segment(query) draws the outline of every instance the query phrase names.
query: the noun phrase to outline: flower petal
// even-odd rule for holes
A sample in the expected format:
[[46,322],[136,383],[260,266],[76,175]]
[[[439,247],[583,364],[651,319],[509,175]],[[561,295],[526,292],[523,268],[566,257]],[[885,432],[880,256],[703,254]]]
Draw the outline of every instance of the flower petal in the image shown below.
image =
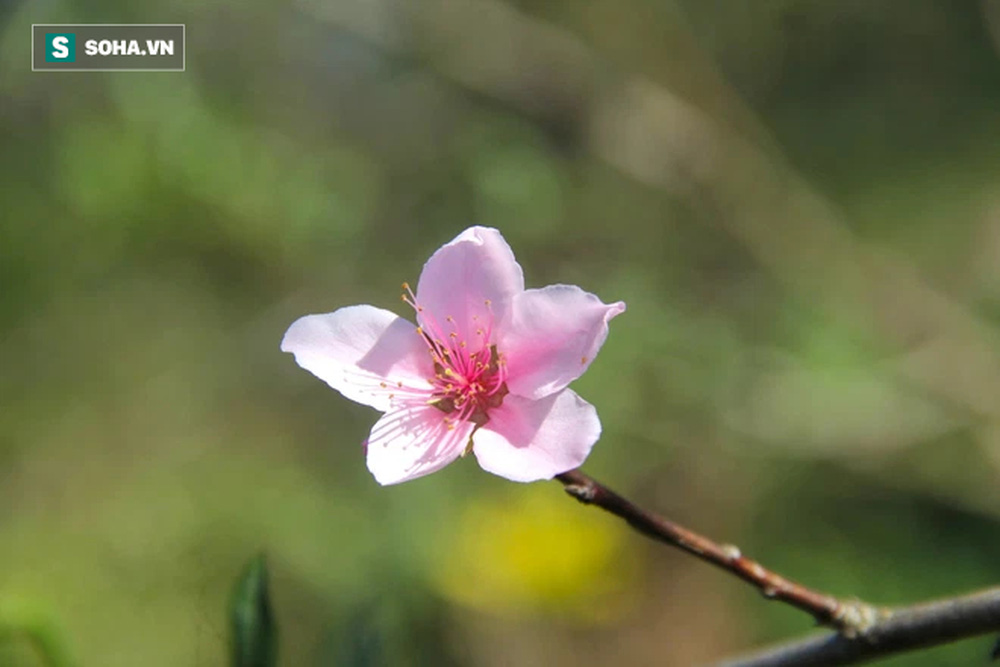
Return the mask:
[[293,353],[298,364],[318,377],[348,398],[384,412],[390,410],[394,395],[429,394],[430,388],[426,380],[433,376],[433,365],[424,342],[412,324],[389,311],[366,305],[344,307],[332,313],[304,316],[293,323],[286,332],[281,344],[282,351]]
[[527,290],[515,296],[498,338],[497,347],[506,359],[508,375],[507,384],[511,393],[530,398],[539,398],[562,390],[587,369],[606,339],[609,320],[626,310],[623,302],[604,304],[598,297],[575,286],[553,285],[544,288]]
[[524,289],[523,273],[516,261],[513,252],[497,229],[476,226],[465,230],[452,241],[436,251],[426,263],[421,274],[416,291],[417,303],[425,310],[417,316],[433,337],[444,338],[454,331],[461,340],[468,341],[474,346],[477,341],[476,332],[479,327],[488,328],[494,318],[498,321],[502,318],[512,297]]
[[368,468],[378,482],[384,486],[418,478],[439,470],[460,456],[467,444],[474,425],[468,422],[460,422],[450,431],[444,421],[445,414],[432,407],[424,405],[404,408],[384,414],[373,427],[366,446]]
[[474,434],[474,452],[481,467],[485,470],[514,481],[525,482],[548,479],[581,465],[601,434],[601,425],[594,407],[570,389],[538,400],[533,400],[513,395],[506,396],[502,405],[490,411],[488,423]]

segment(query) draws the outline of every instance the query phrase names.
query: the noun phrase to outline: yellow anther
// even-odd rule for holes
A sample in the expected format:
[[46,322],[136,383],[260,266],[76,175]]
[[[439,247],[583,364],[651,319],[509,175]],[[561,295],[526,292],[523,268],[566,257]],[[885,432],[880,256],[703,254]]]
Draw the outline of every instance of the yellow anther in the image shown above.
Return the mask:
[[408,282],[403,282],[401,288],[405,290],[409,290],[410,288]]
[[585,355],[581,359],[581,364],[583,365],[587,363],[588,359]]
[[385,388],[387,387],[387,384],[384,382],[380,382],[380,387]]

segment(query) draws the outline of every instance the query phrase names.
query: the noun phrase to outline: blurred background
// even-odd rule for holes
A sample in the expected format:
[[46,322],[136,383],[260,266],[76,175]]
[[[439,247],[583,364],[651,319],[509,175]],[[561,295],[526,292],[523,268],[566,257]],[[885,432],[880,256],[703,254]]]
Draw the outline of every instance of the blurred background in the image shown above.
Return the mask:
[[[515,250],[530,287],[565,282],[628,305],[594,365],[573,387],[598,408],[605,432],[584,469],[610,486],[815,588],[882,604],[909,603],[996,584],[1000,564],[1000,2],[955,0],[842,1],[296,0],[274,3],[67,1],[0,4],[0,665],[161,666],[226,664],[229,591],[250,557],[267,553],[283,665],[697,665],[813,630],[810,617],[762,598],[742,582],[636,535],[602,512],[576,504],[557,483],[515,484],[482,472],[470,458],[422,480],[381,489],[366,471],[360,444],[378,415],[342,398],[277,350],[285,328],[300,315],[366,302],[405,313],[398,285],[417,279],[425,258],[471,223],[499,227]],[[30,23],[186,23],[188,69],[182,73],[32,73],[29,61]],[[994,637],[886,661],[894,665],[983,665]]]

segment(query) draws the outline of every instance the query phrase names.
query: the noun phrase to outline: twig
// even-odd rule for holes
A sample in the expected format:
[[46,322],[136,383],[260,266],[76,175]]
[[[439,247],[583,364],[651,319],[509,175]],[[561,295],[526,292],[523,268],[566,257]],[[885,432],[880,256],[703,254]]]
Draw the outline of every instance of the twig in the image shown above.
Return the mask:
[[720,544],[653,513],[639,507],[579,470],[572,470],[556,477],[570,495],[585,504],[596,506],[623,519],[635,529],[652,538],[678,548],[733,574],[757,587],[767,598],[785,603],[809,613],[821,624],[835,628],[839,632],[778,646],[746,657],[723,663],[721,667],[795,667],[811,665],[842,665],[862,662],[876,657],[944,643],[1000,630],[1000,586],[964,596],[914,606],[889,609],[880,609],[859,601],[845,601],[817,592],[785,578],[742,556],[735,546]]
[[813,665],[841,665],[857,663],[877,657],[950,642],[957,640],[1000,630],[1000,586],[965,596],[915,606],[892,609],[884,619],[878,621],[862,635],[852,639],[840,634],[832,634],[810,638],[779,646],[745,657],[722,663],[721,667],[787,667]]
[[812,615],[819,624],[833,627],[846,636],[861,636],[880,619],[881,611],[860,601],[844,601],[813,590],[779,575],[742,555],[737,547],[718,543],[637,506],[579,470],[572,470],[556,477],[564,486],[566,491],[582,503],[597,506],[625,520],[634,528],[652,538],[676,547],[733,574],[758,588],[766,598],[785,603]]

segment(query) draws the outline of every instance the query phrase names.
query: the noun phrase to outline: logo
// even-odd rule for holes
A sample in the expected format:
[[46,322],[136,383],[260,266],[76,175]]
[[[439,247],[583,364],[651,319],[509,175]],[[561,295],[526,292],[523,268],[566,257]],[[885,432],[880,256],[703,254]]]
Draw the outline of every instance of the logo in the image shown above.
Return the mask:
[[45,33],[45,62],[72,63],[76,62],[76,35],[73,33]]
[[185,24],[32,24],[31,29],[31,70],[37,71],[185,71]]

